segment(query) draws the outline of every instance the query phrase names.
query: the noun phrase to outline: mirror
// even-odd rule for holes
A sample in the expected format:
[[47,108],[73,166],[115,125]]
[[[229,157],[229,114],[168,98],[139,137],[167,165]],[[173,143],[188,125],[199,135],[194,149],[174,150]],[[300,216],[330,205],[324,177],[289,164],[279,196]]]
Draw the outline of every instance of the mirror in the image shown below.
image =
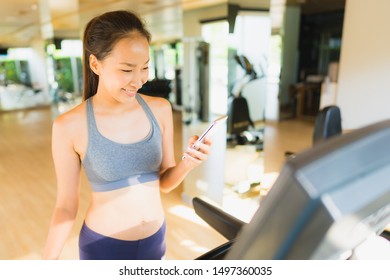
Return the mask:
[[[183,55],[182,84],[183,116],[183,146],[190,135],[201,134],[209,122],[221,115],[225,114],[229,116],[225,130],[220,130],[212,136],[214,144],[208,160],[188,175],[183,183],[183,200],[190,204],[193,197],[205,197],[220,205],[224,205],[227,191],[239,196],[251,194],[252,188],[258,186],[263,169],[262,153],[264,136],[263,126],[266,117],[267,75],[269,64],[269,45],[271,41],[271,22],[269,14],[270,0],[266,1],[230,1],[226,4],[217,5],[212,8],[184,11],[183,19],[184,23]],[[246,104],[245,108],[231,106],[237,100]],[[252,124],[247,119],[234,118],[245,111]],[[207,79],[201,79],[206,72]],[[198,90],[206,85],[206,90]]]

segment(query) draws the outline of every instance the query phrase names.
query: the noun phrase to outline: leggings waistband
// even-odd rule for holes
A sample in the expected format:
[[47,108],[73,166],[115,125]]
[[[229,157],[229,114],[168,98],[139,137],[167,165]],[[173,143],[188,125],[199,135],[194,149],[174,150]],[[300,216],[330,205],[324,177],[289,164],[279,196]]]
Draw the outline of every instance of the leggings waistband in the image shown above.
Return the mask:
[[100,234],[92,230],[84,223],[80,231],[79,246],[80,259],[88,260],[127,260],[136,259],[140,260],[153,259],[161,259],[164,257],[166,249],[165,241],[166,225],[165,221],[158,231],[152,235],[143,239],[137,240],[122,240]]

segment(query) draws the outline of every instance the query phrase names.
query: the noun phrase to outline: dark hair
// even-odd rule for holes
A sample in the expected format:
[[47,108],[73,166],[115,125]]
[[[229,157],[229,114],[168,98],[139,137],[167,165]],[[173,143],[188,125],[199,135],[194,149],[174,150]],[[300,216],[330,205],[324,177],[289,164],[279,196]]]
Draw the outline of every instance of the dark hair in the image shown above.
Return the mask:
[[85,100],[96,94],[99,78],[91,69],[89,63],[89,58],[91,54],[95,55],[98,60],[103,60],[112,50],[114,46],[120,39],[131,36],[136,32],[145,37],[150,44],[151,40],[151,35],[146,28],[144,23],[138,15],[130,11],[120,10],[105,13],[90,20],[86,26],[83,38],[83,81],[84,79],[83,99]]

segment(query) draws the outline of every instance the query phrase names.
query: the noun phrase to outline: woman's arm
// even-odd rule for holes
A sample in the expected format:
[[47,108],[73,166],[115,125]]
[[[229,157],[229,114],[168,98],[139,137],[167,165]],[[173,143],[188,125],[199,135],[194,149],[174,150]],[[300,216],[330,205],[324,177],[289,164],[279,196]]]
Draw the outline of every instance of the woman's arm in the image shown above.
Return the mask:
[[79,197],[80,173],[81,166],[79,156],[75,151],[71,135],[71,129],[67,122],[67,117],[60,116],[53,124],[52,137],[52,153],[57,181],[57,194],[55,206],[51,221],[47,238],[43,253],[43,259],[58,259],[70,232],[77,214]]
[[211,143],[210,139],[206,138],[204,142],[199,145],[199,150],[192,149],[191,147],[195,142],[198,137],[194,136],[189,139],[187,144],[187,148],[183,155],[184,155],[184,159],[180,161],[177,166],[174,157],[174,132],[173,125],[172,108],[169,102],[165,100],[161,105],[159,114],[163,129],[162,130],[162,145],[163,157],[160,174],[160,190],[163,192],[169,192],[178,186],[184,179],[189,172],[200,164],[206,159],[209,152]]
[[160,190],[166,193],[172,190],[178,186],[185,178],[190,171],[206,160],[209,152],[209,148],[211,144],[211,142],[207,137],[205,142],[199,145],[199,150],[195,150],[191,148],[192,144],[196,142],[197,136],[192,136],[188,141],[187,148],[183,155],[183,159],[176,165],[172,167],[166,169],[161,172],[160,179]]

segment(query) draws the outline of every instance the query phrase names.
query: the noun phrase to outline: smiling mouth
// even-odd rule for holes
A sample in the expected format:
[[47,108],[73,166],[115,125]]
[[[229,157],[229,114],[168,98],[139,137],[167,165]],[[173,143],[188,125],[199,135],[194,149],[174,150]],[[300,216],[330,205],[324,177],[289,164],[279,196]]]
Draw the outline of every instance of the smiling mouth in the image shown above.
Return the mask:
[[137,90],[131,90],[123,88],[122,89],[126,94],[130,95],[134,95],[139,91]]

